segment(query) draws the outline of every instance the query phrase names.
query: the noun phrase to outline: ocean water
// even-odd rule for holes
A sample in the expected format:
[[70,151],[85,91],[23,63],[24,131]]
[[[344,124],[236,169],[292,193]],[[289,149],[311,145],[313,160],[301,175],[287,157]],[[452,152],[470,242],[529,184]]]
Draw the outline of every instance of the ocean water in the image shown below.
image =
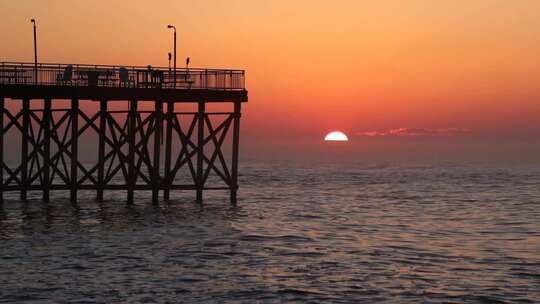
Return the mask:
[[241,187],[238,207],[229,206],[226,193],[207,194],[203,206],[193,202],[194,193],[174,193],[171,203],[151,204],[148,193],[138,195],[135,206],[125,206],[123,192],[108,193],[103,204],[96,203],[92,192],[82,192],[78,208],[73,208],[67,200],[67,193],[52,193],[52,203],[46,204],[35,198],[23,204],[11,193],[0,210],[0,302],[57,303],[217,303],[540,303],[540,167],[450,164],[409,165],[397,164],[347,164],[243,161],[241,168]]

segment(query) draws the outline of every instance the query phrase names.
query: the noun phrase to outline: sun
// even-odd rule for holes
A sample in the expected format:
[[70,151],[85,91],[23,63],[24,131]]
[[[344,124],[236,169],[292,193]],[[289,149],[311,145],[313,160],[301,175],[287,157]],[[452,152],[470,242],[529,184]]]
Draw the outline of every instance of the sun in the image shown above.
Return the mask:
[[326,141],[348,141],[348,137],[343,133],[338,131],[334,131],[326,135],[324,139]]

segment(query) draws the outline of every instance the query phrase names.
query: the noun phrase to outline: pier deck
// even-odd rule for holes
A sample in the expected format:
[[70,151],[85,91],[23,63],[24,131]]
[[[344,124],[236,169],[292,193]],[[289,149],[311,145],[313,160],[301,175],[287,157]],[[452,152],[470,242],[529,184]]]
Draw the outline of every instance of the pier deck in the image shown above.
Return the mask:
[[[242,102],[247,102],[247,92],[245,88],[245,74],[243,70],[203,69],[176,69],[145,67],[124,67],[97,65],[12,63],[0,63],[0,160],[0,199],[5,191],[19,191],[21,200],[26,200],[28,191],[41,191],[43,200],[48,201],[51,190],[69,190],[72,202],[77,202],[77,190],[96,190],[97,200],[103,200],[104,190],[126,190],[128,203],[133,203],[134,190],[151,190],[153,202],[158,202],[160,191],[167,201],[172,190],[195,190],[197,201],[202,201],[204,190],[230,190],[231,203],[236,203],[238,184],[239,132]],[[207,111],[208,103],[220,103],[232,109],[224,111]],[[95,151],[80,151],[82,138],[86,141],[95,141]],[[95,154],[95,161],[81,160]],[[176,109],[192,106],[192,110]]]

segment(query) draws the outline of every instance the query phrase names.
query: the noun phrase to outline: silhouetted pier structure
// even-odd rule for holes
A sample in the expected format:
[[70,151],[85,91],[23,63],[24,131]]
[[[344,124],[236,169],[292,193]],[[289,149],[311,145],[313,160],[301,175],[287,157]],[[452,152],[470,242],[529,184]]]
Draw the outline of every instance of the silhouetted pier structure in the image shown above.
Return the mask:
[[[68,190],[72,202],[77,202],[77,190],[95,190],[97,199],[101,201],[106,190],[126,190],[128,203],[133,203],[135,190],[152,190],[152,202],[158,202],[160,190],[167,201],[172,190],[195,190],[197,201],[202,201],[204,190],[230,190],[231,203],[235,203],[238,184],[238,165],[241,104],[247,101],[243,70],[205,69],[176,69],[176,76],[169,68],[49,64],[17,63],[0,63],[0,182],[0,199],[5,191],[19,191],[21,200],[26,200],[28,191],[41,191],[43,200],[48,201],[50,190]],[[96,142],[94,151],[80,150],[82,140]],[[97,161],[89,163],[80,159],[81,154],[96,156]],[[208,111],[217,104],[231,109],[223,111]],[[20,154],[15,161],[8,152]],[[176,109],[187,106],[194,109],[190,111]]]

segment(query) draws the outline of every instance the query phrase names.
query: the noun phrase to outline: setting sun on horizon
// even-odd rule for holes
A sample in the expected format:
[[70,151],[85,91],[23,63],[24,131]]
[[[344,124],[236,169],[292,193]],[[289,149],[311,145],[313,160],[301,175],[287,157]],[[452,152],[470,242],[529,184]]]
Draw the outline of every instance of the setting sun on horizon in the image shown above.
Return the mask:
[[337,141],[344,142],[349,140],[349,138],[342,132],[338,131],[334,131],[327,134],[324,139],[326,141]]

